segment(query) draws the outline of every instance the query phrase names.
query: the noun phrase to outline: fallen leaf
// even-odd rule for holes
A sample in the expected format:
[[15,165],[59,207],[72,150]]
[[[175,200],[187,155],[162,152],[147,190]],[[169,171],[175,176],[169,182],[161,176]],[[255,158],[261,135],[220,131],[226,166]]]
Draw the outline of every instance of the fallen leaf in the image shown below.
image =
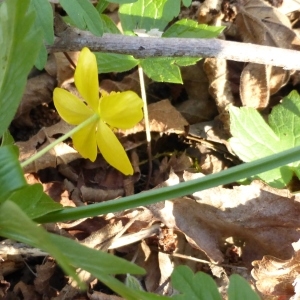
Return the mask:
[[50,285],[50,280],[55,271],[56,265],[54,261],[46,261],[46,263],[39,265],[36,266],[36,277],[34,280],[34,286],[36,291],[44,297],[48,297],[52,295],[53,297],[53,290],[51,294],[52,287]]
[[[238,5],[238,13],[235,20],[236,28],[243,42],[292,49],[298,49],[300,44],[299,39],[296,34],[291,28],[290,20],[276,8],[261,0],[246,0],[243,5]],[[241,75],[240,90],[241,98],[243,105],[260,109],[264,108],[268,105],[270,96],[278,91],[282,86],[286,84],[290,76],[290,72],[279,67],[267,66],[253,63],[249,63],[244,69]]]
[[51,76],[46,73],[43,73],[35,77],[28,79],[24,93],[20,104],[17,111],[13,122],[16,127],[20,127],[25,126],[30,127],[34,127],[34,121],[31,119],[29,114],[32,109],[44,103],[48,103],[52,101],[52,95],[54,88],[56,84],[56,80]]
[[[19,157],[20,161],[24,161],[30,157],[34,154],[39,150],[47,146],[52,142],[55,141],[55,135],[64,134],[70,131],[73,127],[69,125],[63,121],[60,122],[52,126],[46,128],[42,128],[39,132],[26,142],[17,142],[16,145],[18,146],[20,153]],[[81,157],[76,150],[64,143],[60,143],[53,148],[44,155],[30,164],[23,168],[24,172],[27,173],[36,172],[42,169],[49,167],[55,167],[58,165],[63,163],[66,164],[72,161]]]
[[252,275],[256,281],[256,288],[263,294],[268,295],[279,296],[283,296],[290,297],[295,294],[294,288],[293,284],[295,280],[299,275],[300,271],[300,253],[298,250],[291,259],[287,260],[282,260],[275,257],[269,256],[265,256],[259,261],[254,261],[252,264],[254,268],[251,272]]
[[[167,99],[151,104],[149,104],[148,107],[150,131],[154,132],[169,133],[175,133],[181,135],[186,133],[187,129],[188,123],[181,114],[177,111],[175,107],[171,105],[170,101]],[[131,134],[143,131],[145,131],[144,119],[139,123],[134,128],[126,130],[120,130],[119,132],[125,135]]]
[[[231,237],[241,239],[246,243],[243,249],[242,258],[246,265],[266,254],[273,255],[282,259],[287,259],[294,253],[291,243],[297,241],[300,237],[298,229],[300,225],[299,217],[300,209],[300,204],[295,197],[290,195],[287,191],[273,189],[255,181],[250,186],[240,186],[229,189],[219,187],[198,192],[193,194],[194,199],[186,197],[148,206],[154,215],[170,228],[174,228],[184,233],[191,245],[206,253],[212,262],[223,262],[223,255],[221,250],[222,240]],[[180,181],[174,177],[171,182],[172,186]],[[192,179],[199,175],[193,174]],[[167,180],[166,185],[170,185]]]

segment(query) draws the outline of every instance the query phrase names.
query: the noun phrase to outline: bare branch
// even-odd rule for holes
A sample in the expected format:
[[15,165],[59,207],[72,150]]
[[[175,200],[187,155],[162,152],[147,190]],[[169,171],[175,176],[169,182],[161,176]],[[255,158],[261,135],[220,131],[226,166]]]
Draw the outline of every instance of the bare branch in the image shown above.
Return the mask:
[[300,52],[293,50],[243,43],[213,39],[177,38],[168,38],[140,37],[111,34],[106,34],[101,37],[97,37],[86,31],[75,30],[69,27],[68,29],[60,34],[56,39],[54,45],[48,47],[49,52],[72,51],[79,51],[85,46],[96,52],[104,52],[124,54],[130,54],[137,58],[156,57],[168,56],[171,57],[212,57],[236,61],[247,62],[277,66],[287,69],[291,69],[300,70]]

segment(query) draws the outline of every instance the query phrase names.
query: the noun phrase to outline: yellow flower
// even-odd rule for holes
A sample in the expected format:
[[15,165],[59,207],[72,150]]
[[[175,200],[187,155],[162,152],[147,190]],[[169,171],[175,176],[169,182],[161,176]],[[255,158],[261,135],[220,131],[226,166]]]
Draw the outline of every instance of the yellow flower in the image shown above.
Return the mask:
[[55,88],[53,96],[54,104],[58,112],[63,119],[70,124],[74,125],[78,125],[85,121],[94,115],[98,116],[89,124],[76,132],[72,137],[74,146],[83,157],[95,161],[99,147],[99,149],[105,160],[111,165],[126,175],[133,174],[133,168],[123,147],[115,135],[111,128],[115,128],[126,129],[131,128],[141,120],[143,116],[142,108],[144,104],[137,94],[131,91],[119,93],[113,93],[99,98],[98,72],[96,58],[94,54],[87,48],[83,48],[80,54],[74,77],[76,86],[80,94],[85,102],[69,92],[60,88]]

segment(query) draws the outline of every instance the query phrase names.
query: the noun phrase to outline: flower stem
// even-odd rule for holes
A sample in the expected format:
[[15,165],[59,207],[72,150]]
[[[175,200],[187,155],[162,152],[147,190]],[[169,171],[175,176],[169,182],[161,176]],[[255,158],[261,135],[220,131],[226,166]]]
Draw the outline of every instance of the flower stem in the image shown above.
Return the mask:
[[148,178],[146,182],[145,189],[148,190],[150,182],[150,180],[152,172],[152,159],[151,140],[151,134],[150,129],[149,118],[147,102],[145,86],[143,70],[140,64],[138,65],[139,81],[140,79],[141,94],[144,105],[143,109],[144,113],[145,128],[146,134],[147,146],[147,150],[149,163]]
[[62,136],[35,154],[33,155],[29,158],[21,163],[21,167],[23,168],[39,158],[47,152],[53,148],[57,145],[65,140],[70,137],[79,130],[83,128],[89,124],[99,119],[99,115],[97,114],[95,114],[80,124],[75,127],[67,133]]

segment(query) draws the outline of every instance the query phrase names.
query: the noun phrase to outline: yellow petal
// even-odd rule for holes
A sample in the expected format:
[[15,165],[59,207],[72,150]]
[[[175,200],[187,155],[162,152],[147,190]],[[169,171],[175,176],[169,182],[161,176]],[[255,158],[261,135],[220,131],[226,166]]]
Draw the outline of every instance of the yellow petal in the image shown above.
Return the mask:
[[121,172],[126,175],[133,175],[133,168],[123,147],[113,132],[101,119],[98,123],[98,128],[96,136],[98,146],[101,153],[106,161],[115,168]]
[[76,86],[79,92],[84,99],[92,109],[96,112],[98,108],[99,100],[99,90],[98,75],[98,71],[96,59],[95,55],[86,47],[81,50],[81,52],[79,56],[78,63],[76,68],[74,77]]
[[102,119],[104,121],[112,127],[123,129],[131,128],[139,122],[143,118],[143,114],[142,110],[143,104],[142,99],[135,93],[131,91],[127,91],[120,93],[113,93],[100,99],[100,116]]
[[63,89],[59,88],[55,88],[53,94],[53,98],[54,104],[59,114],[64,120],[70,124],[74,125],[78,125],[84,121],[92,115],[93,115],[93,111],[86,106],[81,100],[74,95],[67,91]]
[[80,153],[82,157],[90,159],[91,161],[95,161],[97,154],[96,130],[96,128],[98,120],[94,122],[89,124],[77,132],[72,136],[74,146],[76,150]]

